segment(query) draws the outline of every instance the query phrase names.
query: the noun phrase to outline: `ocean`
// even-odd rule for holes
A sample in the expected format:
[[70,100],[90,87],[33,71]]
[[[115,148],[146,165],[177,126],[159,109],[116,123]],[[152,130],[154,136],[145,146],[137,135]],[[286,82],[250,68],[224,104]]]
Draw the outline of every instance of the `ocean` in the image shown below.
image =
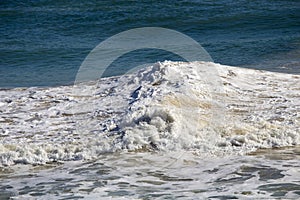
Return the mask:
[[[236,1],[201,1],[195,0],[185,1],[89,1],[84,3],[80,1],[9,1],[5,0],[0,2],[0,32],[1,36],[0,41],[0,87],[51,86],[68,85],[74,83],[77,71],[89,52],[101,42],[114,35],[130,29],[144,27],[162,27],[178,31],[192,38],[204,47],[216,63],[229,65],[299,74],[300,16],[300,1],[294,1],[269,0],[255,1],[240,0]],[[122,69],[128,69],[141,64],[167,60],[183,61],[181,57],[161,50],[153,51],[145,49],[140,49],[120,57],[109,67],[113,70],[108,71],[107,76],[125,73]]]
[[232,199],[300,199],[300,194],[300,39],[300,1],[208,1],[68,1],[4,1],[0,2],[0,109],[0,199]]

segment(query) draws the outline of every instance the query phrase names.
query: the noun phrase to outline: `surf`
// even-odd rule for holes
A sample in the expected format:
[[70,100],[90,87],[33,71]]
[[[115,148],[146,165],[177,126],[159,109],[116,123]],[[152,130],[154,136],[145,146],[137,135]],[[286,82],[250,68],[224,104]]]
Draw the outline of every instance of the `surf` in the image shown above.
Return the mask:
[[[164,152],[188,151],[200,156],[220,156],[243,155],[259,149],[266,148],[293,146],[300,144],[299,116],[300,104],[299,99],[300,75],[284,74],[222,65],[210,62],[176,62],[166,61],[160,62],[131,74],[100,79],[96,81],[80,83],[79,85],[44,88],[18,88],[0,91],[1,127],[0,161],[1,165],[26,164],[43,164],[51,162],[78,160],[89,160],[106,153],[143,151]],[[218,79],[210,79],[211,68],[215,70]]]

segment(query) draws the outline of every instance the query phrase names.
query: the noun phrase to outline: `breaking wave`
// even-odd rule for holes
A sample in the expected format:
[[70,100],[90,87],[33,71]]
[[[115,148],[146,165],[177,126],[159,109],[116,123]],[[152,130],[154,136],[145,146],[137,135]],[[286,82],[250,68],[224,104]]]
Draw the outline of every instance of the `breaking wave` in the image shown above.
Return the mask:
[[[296,145],[300,143],[300,101],[300,75],[284,74],[227,66],[206,62],[177,62],[165,61],[146,68],[134,73],[116,77],[104,78],[94,82],[82,83],[78,85],[47,88],[18,88],[0,91],[1,100],[0,105],[0,122],[1,126],[0,161],[1,165],[10,165],[18,163],[42,164],[46,163],[71,160],[92,159],[103,153],[121,151],[191,151],[200,156],[220,156],[238,154],[245,154],[260,148],[267,148]],[[217,73],[211,75],[212,69]]]

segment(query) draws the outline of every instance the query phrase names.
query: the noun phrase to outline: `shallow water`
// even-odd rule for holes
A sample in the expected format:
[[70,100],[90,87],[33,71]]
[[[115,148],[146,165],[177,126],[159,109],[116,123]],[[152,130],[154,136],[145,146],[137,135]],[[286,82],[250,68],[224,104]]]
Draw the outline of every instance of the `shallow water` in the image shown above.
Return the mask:
[[[133,151],[156,150],[164,151],[185,150],[195,150],[201,155],[225,156],[243,154],[254,151],[258,148],[266,148],[292,146],[300,143],[299,126],[299,76],[244,69],[204,62],[165,62],[156,64],[133,74],[116,77],[102,79],[97,82],[92,82],[80,84],[75,87],[70,86],[45,88],[21,88],[0,91],[0,132],[1,136],[0,151],[0,164],[6,166],[20,163],[27,164],[41,164],[54,161],[80,160],[97,158],[99,154],[126,150]],[[204,79],[206,73],[210,74],[209,78]]]
[[[102,199],[231,199],[299,199],[300,152],[299,117],[299,75],[274,73],[219,65],[211,62],[172,62],[168,61],[151,66],[134,73],[121,76],[101,79],[96,82],[81,83],[73,87],[69,86],[44,88],[19,88],[0,91],[0,125],[1,199],[73,199],[79,198]],[[210,77],[203,79],[208,72]]]
[[[0,8],[0,88],[16,88],[11,90],[0,89],[0,199],[99,199],[226,199],[300,199],[299,110],[299,76],[293,74],[300,74],[299,46],[300,42],[300,5],[298,1],[244,1],[202,1],[192,0],[176,2],[172,1],[103,1],[46,1],[0,1]],[[278,74],[227,67],[220,71],[221,91],[203,80],[204,74],[197,74],[198,67],[216,67],[212,64],[190,64],[166,63],[147,70],[139,74],[103,79],[94,87],[88,84],[81,87],[87,95],[74,95],[73,87],[19,88],[14,87],[72,85],[80,65],[91,50],[102,41],[122,31],[139,27],[163,27],[178,31],[191,37],[204,47],[216,63],[287,73],[291,74]],[[121,56],[107,70],[103,76],[120,75],[141,64],[167,60],[184,60],[171,52],[149,49],[141,49]]]
[[1,168],[0,188],[1,200],[10,197],[14,199],[79,199],[83,198],[90,199],[98,198],[105,199],[172,199],[176,198],[185,199],[296,199],[300,197],[300,146],[275,149],[262,149],[249,155],[219,158],[215,157],[200,157],[190,152],[176,152],[170,153],[152,152],[116,153],[103,155],[94,160],[84,162],[80,161],[61,163],[50,163],[42,166],[18,165]]

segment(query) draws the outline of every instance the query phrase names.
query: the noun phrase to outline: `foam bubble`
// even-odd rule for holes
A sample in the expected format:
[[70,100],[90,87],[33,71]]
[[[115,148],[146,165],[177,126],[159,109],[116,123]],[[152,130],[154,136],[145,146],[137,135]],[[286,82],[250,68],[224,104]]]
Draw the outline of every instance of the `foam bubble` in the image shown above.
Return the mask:
[[[266,148],[296,145],[300,143],[299,116],[300,104],[299,99],[300,79],[299,75],[283,74],[239,68],[204,62],[166,62],[158,63],[132,74],[127,74],[119,77],[103,78],[97,82],[81,83],[79,88],[83,93],[74,92],[74,87],[68,86],[48,88],[29,88],[5,90],[0,90],[1,127],[0,164],[9,165],[16,163],[37,163],[42,164],[48,162],[70,160],[91,159],[105,152],[126,151],[192,151],[199,156],[206,155],[221,156],[219,155],[244,154],[259,148]],[[213,75],[211,69],[216,70]]]

